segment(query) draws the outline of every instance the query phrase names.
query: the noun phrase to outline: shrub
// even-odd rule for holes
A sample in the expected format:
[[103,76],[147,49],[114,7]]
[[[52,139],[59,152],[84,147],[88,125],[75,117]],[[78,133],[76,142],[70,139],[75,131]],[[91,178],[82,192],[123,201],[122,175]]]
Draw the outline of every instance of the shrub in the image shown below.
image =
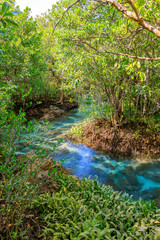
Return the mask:
[[61,187],[61,191],[52,195],[48,193],[40,196],[39,199],[35,200],[31,208],[36,208],[40,213],[45,223],[45,226],[43,230],[43,237],[48,240],[51,236],[53,239],[74,239],[78,240],[83,239],[126,239],[130,240],[135,239],[143,240],[146,239],[160,239],[160,210],[155,206],[154,202],[140,200],[135,202],[128,194],[123,194],[113,191],[112,187],[103,185],[99,186],[96,179],[94,181],[89,179],[84,178],[82,182],[72,179],[68,176],[59,176],[58,180]]

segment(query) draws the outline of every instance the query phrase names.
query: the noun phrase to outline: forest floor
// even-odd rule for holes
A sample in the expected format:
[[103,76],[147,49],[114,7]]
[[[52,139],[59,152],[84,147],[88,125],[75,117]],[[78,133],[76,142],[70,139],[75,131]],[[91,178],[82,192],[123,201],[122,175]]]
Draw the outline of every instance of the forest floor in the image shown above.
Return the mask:
[[83,127],[82,134],[77,139],[74,135],[68,134],[67,138],[70,140],[86,144],[88,146],[97,150],[104,150],[111,153],[113,155],[124,156],[128,157],[144,155],[153,158],[160,158],[160,133],[156,132],[146,131],[146,126],[135,126],[137,127],[124,126],[117,128],[113,127],[110,122],[106,122],[105,119],[97,119],[87,123]]

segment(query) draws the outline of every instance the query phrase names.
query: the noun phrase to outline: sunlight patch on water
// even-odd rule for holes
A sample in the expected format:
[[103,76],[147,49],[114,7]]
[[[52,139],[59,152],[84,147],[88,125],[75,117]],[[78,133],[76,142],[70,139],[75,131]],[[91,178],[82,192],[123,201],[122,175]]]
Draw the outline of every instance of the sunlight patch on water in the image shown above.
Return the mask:
[[153,181],[142,176],[137,176],[138,180],[142,185],[141,191],[146,190],[152,188],[157,188],[155,187],[160,188],[160,183],[157,183]]
[[[116,189],[120,187],[123,191],[127,191],[132,194],[136,197],[141,195],[142,190],[148,190],[152,188],[160,188],[160,182],[153,181],[153,173],[156,181],[155,174],[159,174],[160,170],[160,162],[156,163],[150,162],[145,159],[141,159],[141,161],[138,159],[115,159],[110,157],[107,153],[89,148],[83,144],[79,144],[73,143],[64,139],[63,141],[50,156],[54,159],[58,161],[66,158],[66,160],[63,164],[71,173],[77,176],[82,180],[83,176],[94,178],[96,174],[98,177],[99,183],[108,184],[112,185],[114,188],[117,183]],[[42,147],[49,152],[49,150],[53,149],[54,145],[57,144],[57,139],[63,137],[65,133],[69,131],[71,127],[79,123],[87,117],[85,115],[75,110],[69,113],[61,118],[57,119],[45,127],[43,123],[39,122],[36,126],[35,131],[31,133],[27,133],[23,135],[21,141],[17,143],[18,149],[16,153],[17,155],[21,154],[25,154],[31,150],[28,146],[32,143],[32,149],[36,149]],[[132,184],[132,179],[137,178],[138,182],[137,186]]]

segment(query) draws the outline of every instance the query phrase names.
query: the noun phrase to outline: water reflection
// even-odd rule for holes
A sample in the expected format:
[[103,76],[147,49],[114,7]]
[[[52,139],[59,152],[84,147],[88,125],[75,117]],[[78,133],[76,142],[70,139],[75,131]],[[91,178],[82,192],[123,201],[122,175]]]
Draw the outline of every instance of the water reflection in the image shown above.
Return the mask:
[[[145,162],[132,159],[114,159],[109,156],[109,154],[91,149],[82,144],[74,144],[69,141],[64,140],[58,147],[51,155],[55,160],[68,159],[62,164],[73,174],[78,176],[81,180],[83,176],[94,178],[97,174],[99,183],[108,184],[112,185],[115,190],[121,191],[125,191],[132,195],[136,199],[142,197],[145,199],[155,199],[160,202],[160,161]],[[24,136],[26,141],[26,142],[22,141],[19,144],[19,150],[17,154],[22,153],[24,154],[30,150],[26,144],[27,140],[32,138],[33,145],[32,148],[35,149],[41,146],[46,150],[52,149],[55,144],[57,143],[57,139],[61,138],[65,132],[66,134],[70,128],[74,125],[85,119],[87,117],[82,113],[78,112],[78,110],[74,110],[67,115],[53,122],[53,124],[49,124],[47,131],[44,131],[40,124],[37,131]]]

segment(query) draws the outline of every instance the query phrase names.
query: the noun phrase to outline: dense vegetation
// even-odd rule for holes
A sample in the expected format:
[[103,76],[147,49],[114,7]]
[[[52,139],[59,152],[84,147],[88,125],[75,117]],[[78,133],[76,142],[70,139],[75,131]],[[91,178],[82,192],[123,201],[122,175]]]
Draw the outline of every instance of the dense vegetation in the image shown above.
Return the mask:
[[[80,1],[65,14],[59,24],[53,29],[54,23],[56,26],[57,20],[62,16],[62,9],[68,5],[69,1],[62,1],[54,6],[47,16],[41,20],[46,29],[48,29],[46,39],[50,39],[51,44],[53,44],[54,57],[56,60],[55,65],[57,72],[63,74],[63,84],[66,91],[76,91],[81,97],[91,98],[97,109],[96,114],[106,116],[110,119],[114,125],[125,122],[138,121],[149,124],[152,129],[158,127],[159,114],[155,114],[159,111],[159,62],[158,54],[159,50],[159,38],[144,29],[132,20],[125,17],[109,5],[103,3],[88,1]],[[136,1],[136,6],[139,12],[146,15],[143,17],[153,24],[159,16],[159,3],[147,2]],[[125,5],[129,10],[131,8],[129,1]],[[145,14],[146,8],[148,10]]]
[[[159,239],[160,214],[153,202],[132,201],[130,197],[114,192],[110,187],[98,186],[97,181],[84,180],[80,182],[71,177],[61,176],[53,161],[53,169],[48,170],[47,180],[32,181],[37,175],[40,170],[41,163],[44,159],[44,152],[42,148],[30,159],[15,156],[15,141],[21,137],[22,133],[33,130],[32,123],[26,124],[25,111],[36,104],[49,101],[58,102],[63,105],[66,99],[71,102],[74,100],[84,102],[89,101],[93,107],[88,110],[94,118],[102,117],[116,129],[121,126],[137,128],[138,125],[143,126],[146,132],[159,134],[160,124],[160,83],[159,79],[160,61],[159,53],[160,29],[159,23],[160,9],[159,0],[113,1],[92,1],[78,0],[74,3],[69,0],[62,0],[58,2],[46,13],[34,19],[30,16],[30,9],[26,8],[22,13],[13,1],[7,2],[0,0],[0,223],[0,238],[5,239],[31,239],[29,233],[33,233],[36,227],[41,229],[35,239],[40,239],[39,234],[45,239],[53,238],[58,239]],[[57,193],[47,193],[39,196],[40,185],[44,181],[55,181],[58,187]],[[76,134],[81,135],[82,129],[77,128]],[[31,170],[33,162],[37,164],[35,169]]]
[[78,240],[83,239],[126,239],[159,239],[160,236],[158,232],[157,225],[159,222],[160,214],[154,205],[154,203],[148,202],[143,202],[142,200],[134,201],[126,194],[116,193],[111,187],[101,186],[101,187],[97,184],[97,180],[87,180],[84,178],[80,183],[73,179],[71,181],[69,177],[64,177],[59,179],[63,185],[60,192],[52,195],[48,194],[41,196],[33,203],[33,207],[40,211],[47,226],[45,227],[44,232],[45,236],[52,236],[56,239],[74,239]]

